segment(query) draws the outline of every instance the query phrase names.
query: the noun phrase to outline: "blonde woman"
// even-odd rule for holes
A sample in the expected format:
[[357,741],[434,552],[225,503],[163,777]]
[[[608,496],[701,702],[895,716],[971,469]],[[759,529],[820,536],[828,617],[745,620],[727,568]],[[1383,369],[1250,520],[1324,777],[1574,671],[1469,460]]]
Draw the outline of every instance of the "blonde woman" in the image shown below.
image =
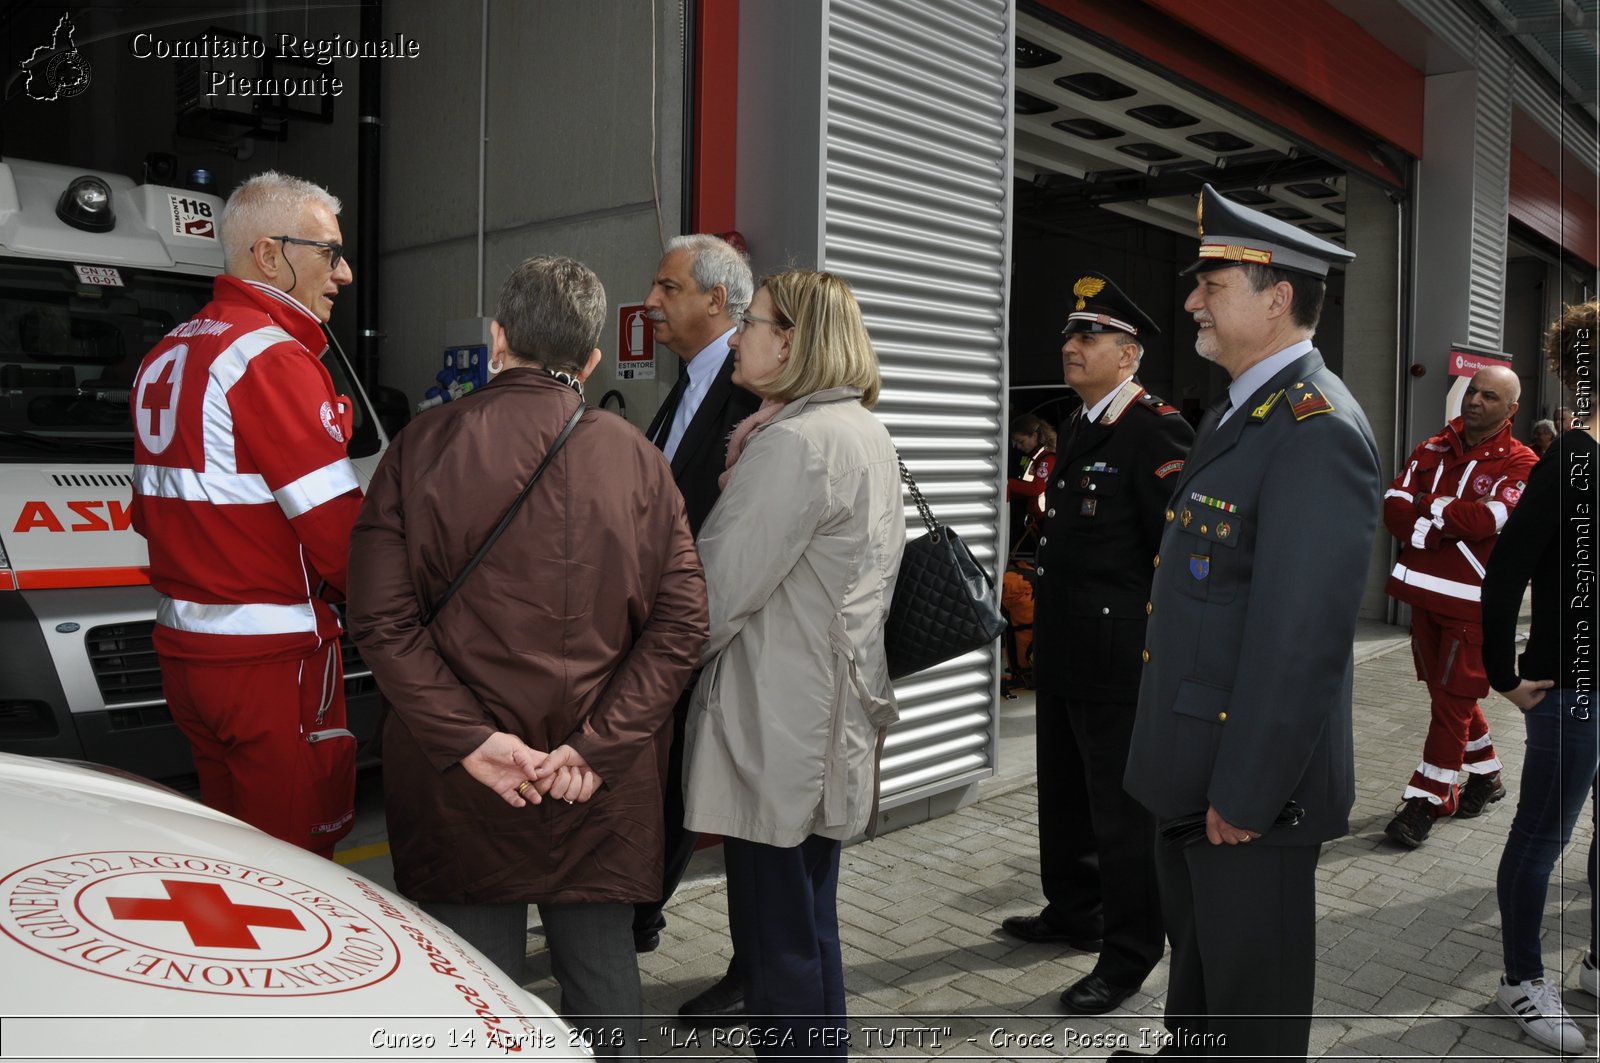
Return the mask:
[[854,298],[845,282],[829,273],[792,269],[764,279],[732,340],[736,383],[762,396],[765,406],[733,435],[730,478],[697,541],[707,574],[712,630],[690,712],[686,745],[686,828],[724,835],[731,937],[744,970],[748,1009],[755,1025],[786,1033],[757,1048],[758,1057],[791,1053],[844,1059],[844,989],[835,904],[841,842],[866,828],[876,797],[875,751],[878,732],[897,717],[884,650],[884,625],[906,536],[896,452],[886,430],[869,411],[880,390],[878,363]]

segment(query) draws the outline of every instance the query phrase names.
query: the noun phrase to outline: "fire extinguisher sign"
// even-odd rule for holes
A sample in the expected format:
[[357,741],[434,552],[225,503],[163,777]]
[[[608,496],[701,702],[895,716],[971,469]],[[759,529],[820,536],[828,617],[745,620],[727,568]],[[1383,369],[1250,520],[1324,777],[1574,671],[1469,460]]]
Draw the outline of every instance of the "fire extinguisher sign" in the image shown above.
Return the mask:
[[617,367],[617,380],[647,380],[657,378],[653,327],[647,316],[645,305],[626,305],[618,308],[619,325]]

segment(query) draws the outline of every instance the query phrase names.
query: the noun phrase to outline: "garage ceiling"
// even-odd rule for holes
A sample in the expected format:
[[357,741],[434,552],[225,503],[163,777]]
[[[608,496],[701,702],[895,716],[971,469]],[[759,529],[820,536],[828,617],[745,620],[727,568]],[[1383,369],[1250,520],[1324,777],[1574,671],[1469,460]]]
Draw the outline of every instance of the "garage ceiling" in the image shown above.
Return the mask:
[[1018,180],[1032,184],[1022,222],[1048,228],[1071,227],[1093,208],[1107,210],[1188,236],[1194,234],[1196,197],[1202,183],[1210,182],[1230,197],[1336,243],[1344,238],[1345,180],[1342,170],[1291,141],[1161,77],[1156,71],[1098,49],[1033,15],[1019,12],[1016,35],[1015,170]]

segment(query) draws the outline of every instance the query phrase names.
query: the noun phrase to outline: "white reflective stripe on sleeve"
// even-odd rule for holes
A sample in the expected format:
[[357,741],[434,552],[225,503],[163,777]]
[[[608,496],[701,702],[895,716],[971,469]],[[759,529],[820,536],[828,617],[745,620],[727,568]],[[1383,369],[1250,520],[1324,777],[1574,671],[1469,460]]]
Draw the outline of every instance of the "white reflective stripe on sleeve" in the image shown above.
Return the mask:
[[1416,769],[1417,773],[1434,781],[1450,783],[1456,782],[1458,775],[1458,770],[1441,768],[1425,762],[1421,762]]
[[1442,516],[1444,508],[1457,499],[1447,496],[1443,496],[1434,498],[1430,505],[1430,512],[1435,523],[1442,526],[1443,520]]
[[1467,560],[1480,579],[1484,577],[1485,573],[1485,568],[1465,542],[1458,540],[1455,545]]
[[195,633],[225,635],[257,635],[317,633],[317,617],[310,602],[292,605],[258,604],[226,605],[206,604],[163,598],[157,607],[157,622],[173,629]]
[[1414,501],[1414,495],[1410,492],[1392,488],[1387,490],[1384,496],[1386,499],[1391,497],[1404,499],[1408,501]]
[[1427,517],[1421,517],[1415,521],[1411,539],[1411,545],[1419,549],[1426,549],[1426,536],[1433,526],[1432,522]]
[[1481,600],[1481,587],[1430,575],[1412,570],[1403,565],[1397,564],[1392,574],[1398,580],[1406,585],[1432,591],[1449,597],[1475,602]]
[[225,504],[266,504],[274,501],[274,495],[260,475],[216,472],[198,472],[188,469],[137,464],[134,468],[134,487],[136,492],[145,496]]
[[1508,510],[1505,504],[1498,500],[1492,500],[1485,505],[1494,516],[1495,522],[1495,529],[1497,533],[1503,528],[1508,518]]
[[286,517],[292,519],[310,511],[323,503],[360,487],[354,468],[349,459],[340,459],[279,488],[274,494]]
[[1467,742],[1464,747],[1464,752],[1474,752],[1492,745],[1492,738],[1491,733],[1487,732],[1478,739]]
[[244,375],[252,359],[270,347],[294,339],[286,331],[276,326],[268,326],[240,337],[215,359],[210,367],[203,404],[203,431],[205,466],[209,471],[236,472],[237,464],[233,413],[228,402],[228,393]]

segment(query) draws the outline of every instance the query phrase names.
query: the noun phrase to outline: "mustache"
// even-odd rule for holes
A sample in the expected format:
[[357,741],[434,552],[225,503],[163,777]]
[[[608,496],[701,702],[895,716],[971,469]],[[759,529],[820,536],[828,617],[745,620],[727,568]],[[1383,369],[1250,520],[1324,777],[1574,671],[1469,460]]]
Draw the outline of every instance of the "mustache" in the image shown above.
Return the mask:
[[665,321],[665,317],[662,311],[655,309],[648,309],[644,315],[645,319],[653,323],[661,323]]

